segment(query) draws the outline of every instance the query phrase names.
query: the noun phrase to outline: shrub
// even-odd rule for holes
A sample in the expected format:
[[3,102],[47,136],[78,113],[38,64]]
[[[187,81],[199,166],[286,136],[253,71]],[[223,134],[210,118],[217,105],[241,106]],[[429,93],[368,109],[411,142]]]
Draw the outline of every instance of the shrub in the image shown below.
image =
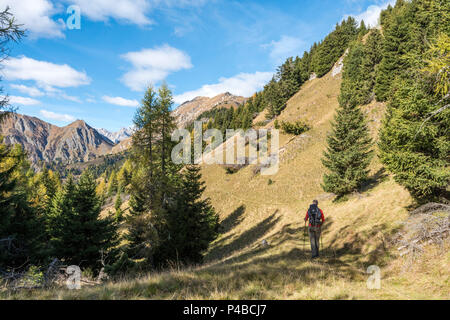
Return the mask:
[[284,122],[284,120],[281,124],[281,128],[283,132],[287,134],[300,135],[309,130],[310,130],[310,126],[305,123],[302,121],[298,121],[294,123]]

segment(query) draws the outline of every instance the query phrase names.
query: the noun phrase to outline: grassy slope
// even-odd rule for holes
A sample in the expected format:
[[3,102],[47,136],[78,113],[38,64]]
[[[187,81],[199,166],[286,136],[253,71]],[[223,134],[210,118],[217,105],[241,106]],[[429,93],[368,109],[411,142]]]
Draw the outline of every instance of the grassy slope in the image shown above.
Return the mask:
[[[407,207],[413,203],[408,193],[382,172],[380,165],[375,158],[372,168],[374,179],[360,194],[352,195],[347,202],[337,204],[332,202],[332,196],[323,192],[319,186],[324,172],[320,159],[325,146],[325,138],[336,108],[341,79],[340,75],[333,77],[329,74],[323,78],[310,81],[290,100],[286,109],[279,119],[291,121],[302,119],[313,125],[313,129],[301,137],[281,136],[280,146],[283,150],[281,167],[277,175],[269,177],[254,176],[250,166],[233,175],[226,175],[223,168],[216,166],[204,167],[203,174],[208,186],[207,194],[221,215],[223,228],[222,236],[213,244],[206,257],[207,263],[201,267],[150,275],[137,279],[121,281],[79,291],[52,291],[20,293],[18,297],[41,298],[123,299],[127,298],[176,299],[387,299],[449,298],[449,264],[448,243],[443,254],[438,248],[428,247],[422,258],[409,269],[404,268],[407,258],[397,258],[395,249],[389,246],[389,236],[401,227],[401,222],[408,218]],[[303,242],[303,219],[307,206],[313,198],[318,198],[327,218],[323,240],[324,249],[322,257],[314,262],[309,259],[308,243]],[[370,290],[365,286],[368,275],[364,272],[372,263],[382,267],[382,290]],[[375,136],[383,114],[384,104],[373,103],[364,107],[370,120],[369,124]],[[267,248],[260,244],[264,238],[270,243]]]

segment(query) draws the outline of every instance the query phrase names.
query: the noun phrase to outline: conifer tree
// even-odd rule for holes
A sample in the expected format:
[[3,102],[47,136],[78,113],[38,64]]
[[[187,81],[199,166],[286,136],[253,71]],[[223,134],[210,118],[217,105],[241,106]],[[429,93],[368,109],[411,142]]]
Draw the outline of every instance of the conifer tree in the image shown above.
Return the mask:
[[38,194],[37,194],[39,205],[42,211],[46,214],[49,212],[51,205],[53,199],[60,186],[60,182],[58,177],[44,165],[41,172],[38,176],[38,182],[36,187],[40,189]]
[[380,159],[390,172],[394,174],[395,180],[406,188],[418,203],[448,199],[448,185],[450,178],[448,171],[449,136],[448,131],[449,125],[448,94],[445,94],[449,85],[445,70],[448,69],[449,53],[449,45],[440,34],[450,34],[450,2],[444,1],[415,0],[417,1],[398,1],[394,8],[390,8],[382,13],[383,32],[385,36],[383,52],[383,59],[377,72],[377,100],[380,94],[390,101],[387,108],[387,114],[380,130]]
[[[0,28],[0,61],[5,60],[8,56],[9,51],[8,48],[9,43],[13,42],[17,42],[21,40],[24,36],[26,32],[22,29],[22,25],[18,24],[13,15],[10,11],[10,7],[6,7],[3,11],[0,12],[0,24],[3,28]],[[15,109],[10,106],[8,97],[3,94],[3,87],[0,87],[0,124],[7,116],[11,112]]]
[[[32,206],[26,194],[26,186],[22,183],[18,183],[27,178],[23,176],[24,171],[22,165],[26,162],[24,159],[24,154],[21,149],[18,154],[9,146],[3,145],[3,139],[0,135],[0,269],[23,267],[24,263],[28,262],[33,263],[38,259],[39,243],[45,241],[41,218],[38,213]],[[0,61],[7,59],[9,53],[8,46],[10,42],[18,42],[25,34],[22,26],[17,23],[8,6],[7,8],[0,12],[0,24],[2,27],[0,30]],[[0,126],[14,109],[10,106],[8,97],[3,94],[3,87],[0,87]]]
[[372,156],[371,148],[372,143],[363,113],[355,104],[352,105],[348,104],[339,108],[333,124],[333,128],[331,133],[327,139],[328,146],[322,161],[324,165],[330,172],[325,174],[322,187],[325,191],[334,193],[338,196],[342,196],[358,189],[363,182],[367,180],[369,171],[368,169]]
[[14,151],[11,147],[3,144],[3,138],[0,136],[0,269],[21,267],[26,263],[35,263],[43,257],[42,245],[46,239],[45,231],[42,227],[42,217],[36,209],[32,207],[26,193],[27,189],[25,183],[26,179],[22,165],[24,162],[25,153]]
[[172,133],[175,128],[175,123],[170,111],[173,105],[172,94],[165,83],[158,91],[158,97],[151,86],[147,91],[141,107],[137,112],[135,118],[136,133],[133,137],[133,159],[137,174],[133,178],[131,189],[131,207],[130,216],[127,220],[129,225],[129,233],[127,237],[130,243],[128,256],[133,259],[142,259],[141,268],[148,268],[161,263],[154,261],[153,255],[163,241],[169,236],[167,224],[167,211],[168,205],[177,190],[175,186],[180,167],[171,161],[171,154],[174,144],[171,140]]
[[358,89],[361,82],[359,69],[359,65],[363,58],[363,49],[362,44],[356,44],[344,61],[343,79],[339,101],[340,105],[332,125],[332,130],[327,139],[328,146],[322,161],[324,165],[329,171],[324,177],[322,186],[325,191],[334,193],[339,197],[357,190],[363,182],[367,180],[369,171],[368,168],[372,158],[372,142],[364,115],[358,106],[360,99]]
[[120,222],[122,219],[123,212],[121,208],[123,202],[122,199],[122,195],[123,189],[122,185],[119,185],[114,206],[115,208],[115,213],[116,221]]
[[46,224],[47,230],[50,240],[51,254],[55,257],[62,258],[71,254],[72,250],[70,246],[75,244],[71,243],[72,239],[70,235],[72,233],[71,229],[73,226],[71,223],[73,216],[77,214],[74,209],[74,203],[75,183],[72,175],[69,175],[65,183],[59,191],[57,192],[52,200],[51,206],[49,212],[46,217]]
[[180,187],[180,191],[175,201],[175,205],[170,209],[169,218],[169,228],[171,237],[167,244],[162,246],[169,260],[181,262],[185,264],[190,264],[202,262],[204,252],[218,235],[219,218],[211,204],[209,199],[202,199],[203,193],[205,189],[205,184],[201,180],[200,167],[193,165],[185,167],[181,180]]
[[348,19],[343,21],[341,24],[337,24],[335,30],[326,36],[322,43],[320,43],[314,51],[311,62],[312,68],[319,78],[321,77],[331,70],[336,61],[343,55],[350,42],[356,38],[358,34],[358,30],[356,22],[354,18],[350,17]]
[[108,189],[107,196],[110,197],[114,195],[117,191],[118,184],[117,175],[115,170],[113,170],[110,175],[110,176],[108,180]]
[[285,102],[282,95],[281,89],[279,84],[274,77],[264,88],[264,95],[265,103],[267,107],[268,113],[267,115],[268,119],[272,119],[280,114],[285,107]]
[[61,191],[57,193],[53,202],[49,224],[49,231],[51,235],[51,242],[53,249],[53,255],[63,260],[69,264],[74,264],[84,268],[91,268],[94,272],[100,270],[102,253],[107,254],[117,243],[117,228],[115,222],[110,218],[100,218],[101,203],[96,193],[96,186],[94,178],[90,172],[84,171],[80,178],[78,184],[74,183],[73,178],[70,177]]
[[[448,156],[450,148],[449,130],[450,126],[450,109],[441,109],[449,99],[442,99],[433,95],[426,83],[407,79],[397,83],[396,91],[388,107],[387,114],[380,133],[380,157],[384,165],[393,173],[396,181],[405,186],[418,203],[425,203],[429,201],[439,201],[441,197],[448,198],[447,189],[450,179],[450,174],[448,168]],[[433,114],[431,121],[425,120]],[[436,110],[443,110],[437,113]]]

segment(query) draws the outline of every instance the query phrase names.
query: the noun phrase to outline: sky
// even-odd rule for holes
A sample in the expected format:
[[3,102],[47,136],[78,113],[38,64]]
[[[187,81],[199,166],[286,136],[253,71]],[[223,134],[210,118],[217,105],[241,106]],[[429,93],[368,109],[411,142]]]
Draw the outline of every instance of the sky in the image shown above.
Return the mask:
[[16,19],[26,30],[27,35],[21,42],[10,46],[10,58],[3,62],[0,71],[1,85],[10,98],[10,104],[18,108],[17,112],[37,117],[59,126],[64,126],[78,119],[84,120],[93,127],[115,131],[132,125],[133,116],[149,84],[157,88],[165,81],[173,93],[175,106],[199,96],[213,96],[226,92],[247,97],[260,90],[270,80],[278,65],[291,56],[300,56],[315,42],[322,40],[344,18],[352,16],[373,26],[377,25],[380,11],[395,0],[270,0],[248,1],[216,0],[0,0],[0,11],[9,6]]

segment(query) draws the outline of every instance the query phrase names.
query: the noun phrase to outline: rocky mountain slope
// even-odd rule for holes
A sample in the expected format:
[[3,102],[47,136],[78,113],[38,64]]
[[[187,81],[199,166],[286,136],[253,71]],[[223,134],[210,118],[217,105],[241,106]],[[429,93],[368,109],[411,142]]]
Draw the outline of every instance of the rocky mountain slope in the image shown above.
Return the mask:
[[96,130],[80,119],[64,127],[58,127],[37,118],[19,114],[13,114],[1,125],[0,134],[5,137],[5,143],[10,144],[20,144],[25,149],[29,156],[30,161],[35,165],[40,161],[52,162],[53,161],[73,162],[80,161],[88,161],[100,155],[109,153],[115,144]]
[[189,123],[195,120],[199,115],[216,107],[219,108],[229,108],[233,107],[235,108],[244,103],[247,99],[243,97],[239,96],[235,96],[228,92],[218,95],[212,98],[204,97],[197,97],[180,105],[177,109],[173,111],[173,116],[175,117],[176,121],[178,127],[183,128]]

